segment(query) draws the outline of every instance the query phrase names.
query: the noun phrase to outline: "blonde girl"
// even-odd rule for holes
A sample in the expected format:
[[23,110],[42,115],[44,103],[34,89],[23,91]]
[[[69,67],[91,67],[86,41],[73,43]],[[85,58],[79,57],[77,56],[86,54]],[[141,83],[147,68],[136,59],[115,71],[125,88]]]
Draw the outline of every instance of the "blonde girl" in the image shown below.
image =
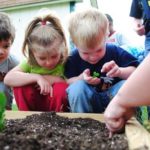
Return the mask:
[[25,34],[25,38],[23,44],[22,51],[26,58],[27,59],[23,61],[16,67],[8,73],[4,80],[5,84],[9,85],[9,86],[13,87],[15,99],[19,110],[28,111],[26,110],[35,111],[54,111],[58,112],[63,111],[67,111],[68,106],[66,92],[67,84],[64,79],[64,68],[63,66],[67,56],[68,52],[65,35],[60,21],[58,17],[52,13],[48,12],[49,13],[44,13],[34,18],[29,24],[26,30]]

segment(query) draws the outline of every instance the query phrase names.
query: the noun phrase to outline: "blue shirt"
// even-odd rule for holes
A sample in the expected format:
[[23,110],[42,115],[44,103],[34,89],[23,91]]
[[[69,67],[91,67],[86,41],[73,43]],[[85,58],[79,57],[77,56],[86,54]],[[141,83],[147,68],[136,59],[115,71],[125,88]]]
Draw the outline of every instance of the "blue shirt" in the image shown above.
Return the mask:
[[[74,77],[79,75],[86,69],[90,69],[91,73],[92,76],[94,72],[96,72],[100,73],[101,76],[106,77],[106,73],[101,73],[102,66],[107,62],[114,60],[119,67],[125,67],[132,66],[137,67],[139,64],[138,60],[133,56],[126,51],[119,47],[111,44],[106,44],[106,51],[105,55],[99,62],[95,64],[91,64],[87,62],[82,59],[81,58],[78,52],[78,49],[73,50],[71,55],[69,57],[66,63],[65,68],[65,76],[68,78]],[[116,78],[114,78],[114,80],[113,84],[114,84],[122,79]]]
[[144,24],[146,32],[146,35],[150,30],[150,0],[132,0],[132,2],[130,12],[130,16],[135,18],[138,19],[142,19],[143,17],[144,21]]

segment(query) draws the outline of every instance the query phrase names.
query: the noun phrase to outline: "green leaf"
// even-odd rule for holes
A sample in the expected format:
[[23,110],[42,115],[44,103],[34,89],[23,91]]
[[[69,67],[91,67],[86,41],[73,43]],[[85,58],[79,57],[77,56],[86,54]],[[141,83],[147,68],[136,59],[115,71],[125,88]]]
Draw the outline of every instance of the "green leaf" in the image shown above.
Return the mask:
[[92,76],[94,77],[98,77],[96,78],[100,77],[100,73],[96,72],[95,73],[94,71]]
[[4,129],[5,125],[4,117],[5,117],[4,113],[6,108],[5,109],[6,105],[6,98],[5,94],[1,92],[0,95],[0,131],[2,131]]

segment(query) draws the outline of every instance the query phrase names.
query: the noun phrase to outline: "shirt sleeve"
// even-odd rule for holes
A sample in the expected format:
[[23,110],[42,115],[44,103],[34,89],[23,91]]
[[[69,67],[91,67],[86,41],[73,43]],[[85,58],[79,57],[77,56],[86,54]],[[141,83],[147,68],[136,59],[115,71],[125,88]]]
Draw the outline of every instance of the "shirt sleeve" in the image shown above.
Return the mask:
[[65,73],[66,78],[69,78],[77,76],[80,74],[80,70],[79,72],[81,66],[79,65],[80,63],[80,58],[77,51],[74,51],[68,58],[66,63],[65,66],[64,75]]
[[9,65],[9,70],[10,70],[19,64],[19,62],[15,56],[11,55],[10,54],[8,61],[9,59],[9,63],[8,67]]
[[138,59],[124,49],[120,47],[117,47],[118,55],[118,59],[119,57],[117,64],[121,67],[125,67],[132,66],[136,67],[140,64],[139,63]]
[[138,19],[142,19],[143,15],[143,10],[141,0],[132,0],[130,12],[130,16]]
[[22,70],[24,72],[29,72],[30,74],[31,70],[31,66],[28,64],[26,59],[22,61],[19,65],[19,66]]

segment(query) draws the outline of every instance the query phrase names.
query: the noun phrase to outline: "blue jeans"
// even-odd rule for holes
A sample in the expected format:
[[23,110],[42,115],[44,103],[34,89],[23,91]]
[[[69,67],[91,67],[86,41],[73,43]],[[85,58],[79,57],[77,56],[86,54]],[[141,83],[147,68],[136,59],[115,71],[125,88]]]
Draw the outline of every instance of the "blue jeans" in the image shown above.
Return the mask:
[[100,113],[104,112],[105,109],[109,103],[112,98],[113,98],[120,88],[125,81],[123,80],[119,82],[110,88],[106,91],[102,92],[97,92],[95,88],[92,86],[88,84],[84,81],[82,80],[80,80],[70,85],[67,89],[68,98],[70,106],[71,112],[82,113]]
[[146,57],[150,52],[150,31],[149,31],[146,36],[145,39],[145,51],[144,56]]
[[2,82],[0,82],[0,92],[3,92],[5,95],[7,100],[6,104],[6,108],[9,109],[11,109],[12,105],[13,95],[11,88],[7,86]]

